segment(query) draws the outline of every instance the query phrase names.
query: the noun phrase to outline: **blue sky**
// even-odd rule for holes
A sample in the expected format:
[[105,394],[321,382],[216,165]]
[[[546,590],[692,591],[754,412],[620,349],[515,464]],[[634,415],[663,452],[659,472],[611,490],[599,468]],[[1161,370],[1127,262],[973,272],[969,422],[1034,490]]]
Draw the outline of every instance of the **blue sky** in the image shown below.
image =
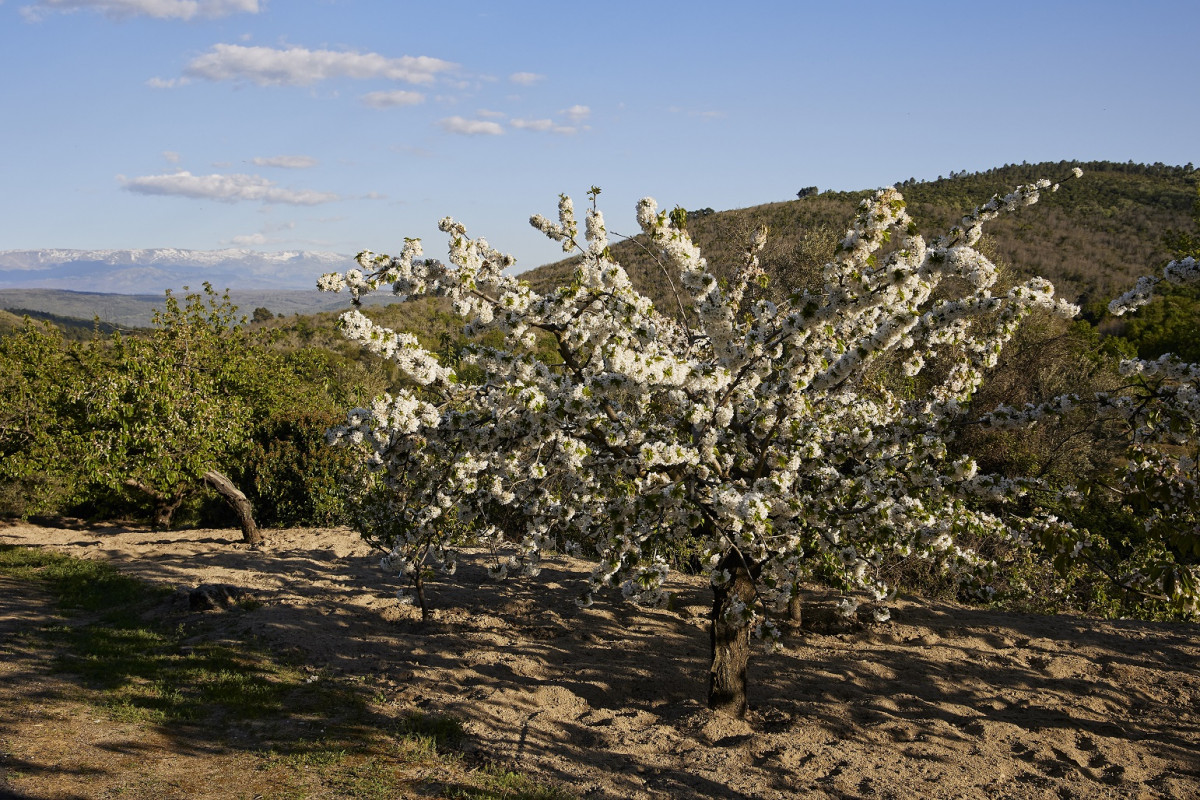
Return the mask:
[[610,230],[632,234],[634,202],[649,194],[665,206],[732,208],[792,198],[802,186],[853,190],[1014,162],[1068,159],[1200,163],[1200,75],[1194,42],[1200,18],[1198,2],[856,2],[504,2],[351,0],[0,0],[0,249],[247,248],[258,250],[398,251],[406,235],[421,237],[430,256],[446,251],[436,220],[450,214],[531,269],[562,254],[526,224],[530,213],[553,214],[560,191],[583,203],[588,186],[599,185]]

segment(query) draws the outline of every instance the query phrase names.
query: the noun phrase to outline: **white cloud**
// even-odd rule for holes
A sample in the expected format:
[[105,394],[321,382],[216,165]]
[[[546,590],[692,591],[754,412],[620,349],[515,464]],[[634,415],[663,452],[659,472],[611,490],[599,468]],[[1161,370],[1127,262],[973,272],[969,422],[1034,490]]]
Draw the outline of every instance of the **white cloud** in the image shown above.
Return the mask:
[[38,21],[53,12],[68,13],[83,10],[91,10],[113,19],[124,19],[137,16],[148,16],[153,18],[190,20],[197,17],[206,18],[217,18],[239,13],[257,14],[265,3],[260,4],[259,0],[38,0],[32,4],[22,8],[21,12],[27,20]]
[[266,244],[268,241],[267,237],[261,233],[242,235],[234,236],[231,240],[232,244],[240,246],[256,246]]
[[479,120],[469,120],[459,116],[452,116],[439,121],[440,126],[447,132],[466,135],[500,135],[504,132],[502,126],[495,122]]
[[167,89],[188,84],[190,82],[187,78],[166,79],[155,77],[146,81],[146,85],[152,88],[161,89]]
[[393,91],[379,91],[368,93],[361,98],[366,105],[376,108],[384,108],[419,104],[424,102],[425,96],[418,92],[399,90]]
[[556,124],[552,119],[536,119],[532,120],[520,119],[513,119],[510,124],[515,128],[525,130],[544,132],[549,132],[561,135],[573,135],[579,132],[579,127]]
[[483,109],[479,109],[476,113],[477,116],[489,119],[502,119],[506,117],[506,113],[498,111]]
[[544,75],[528,72],[518,72],[509,76],[509,80],[514,83],[521,85],[532,85],[545,79]]
[[293,190],[278,187],[275,183],[256,175],[232,174],[193,175],[185,170],[177,173],[129,178],[117,176],[125,189],[138,194],[176,196],[232,202],[245,200],[298,205],[314,205],[334,201],[340,198],[335,194],[311,190]]
[[284,240],[274,234],[286,233],[295,229],[296,224],[292,221],[265,224],[258,233],[236,235],[227,241],[231,245],[242,247],[251,247],[277,243]]
[[317,165],[318,161],[314,158],[309,156],[276,156],[274,157],[257,157],[253,159],[253,163],[257,166],[261,166],[292,169],[298,169],[309,168]]
[[179,162],[181,158],[180,154],[178,152],[170,151],[163,151],[162,156],[163,154],[164,159],[170,163],[174,164]]
[[185,69],[185,76],[213,81],[246,80],[262,86],[285,85],[308,85],[331,78],[382,79],[420,84],[432,82],[439,73],[454,69],[456,64],[427,56],[389,58],[376,53],[361,53],[325,50],[310,50],[300,47],[281,49],[258,46],[249,47],[238,45],[216,44],[210,52],[192,60]]
[[591,112],[590,107],[583,105],[575,105],[561,112],[566,116],[574,123],[580,123],[589,117]]
[[514,119],[510,121],[514,128],[526,130],[543,131],[548,131],[556,127],[552,119],[538,119],[534,120]]

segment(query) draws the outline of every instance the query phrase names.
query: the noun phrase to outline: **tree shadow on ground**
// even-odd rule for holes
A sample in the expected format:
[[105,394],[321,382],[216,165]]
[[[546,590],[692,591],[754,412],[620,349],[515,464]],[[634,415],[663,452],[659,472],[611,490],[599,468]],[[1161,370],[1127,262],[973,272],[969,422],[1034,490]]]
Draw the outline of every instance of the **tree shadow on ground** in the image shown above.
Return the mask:
[[[830,797],[905,796],[1021,797],[1053,788],[1061,797],[1120,797],[1140,785],[1165,796],[1193,796],[1200,791],[1199,643],[1196,626],[1010,614],[938,603],[901,602],[894,622],[857,631],[795,636],[782,653],[754,656],[751,666],[751,712],[746,721],[726,720],[703,707],[708,665],[707,588],[687,578],[674,578],[675,611],[643,611],[605,598],[585,610],[574,604],[590,565],[573,559],[552,559],[536,580],[487,582],[484,553],[467,553],[453,579],[430,582],[431,621],[421,622],[418,610],[397,606],[373,554],[338,536],[269,539],[267,550],[256,554],[236,546],[155,541],[152,553],[112,542],[97,549],[146,580],[178,588],[213,579],[249,590],[258,605],[199,615],[169,601],[158,611],[162,619],[210,625],[227,639],[264,641],[321,676],[339,676],[369,684],[376,697],[358,722],[364,732],[392,724],[404,713],[452,714],[463,721],[467,735],[460,747],[470,761],[532,771],[587,797]],[[220,743],[225,748],[261,748],[266,732],[249,729]],[[317,718],[296,718],[286,734],[301,740],[320,727]],[[212,746],[180,730],[169,733],[180,750]]]

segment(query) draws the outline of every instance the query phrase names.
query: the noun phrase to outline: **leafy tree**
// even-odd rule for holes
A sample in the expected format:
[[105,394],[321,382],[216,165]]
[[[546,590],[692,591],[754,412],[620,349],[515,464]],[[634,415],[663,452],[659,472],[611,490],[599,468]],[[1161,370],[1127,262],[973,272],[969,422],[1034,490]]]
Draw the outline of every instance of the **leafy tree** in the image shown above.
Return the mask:
[[361,395],[379,393],[386,385],[385,376],[323,349],[289,347],[279,329],[246,330],[233,305],[206,285],[203,294],[188,294],[182,301],[169,293],[152,330],[123,333],[96,328],[89,342],[66,342],[58,328],[26,320],[19,329],[0,339],[0,511],[22,515],[38,513],[101,513],[129,499],[143,505],[149,500],[151,520],[158,526],[170,525],[179,507],[207,482],[233,506],[248,542],[258,538],[254,508],[265,524],[340,524],[345,514],[342,487],[350,455],[324,446],[324,434],[339,412]]
[[1173,256],[1177,259],[1181,259],[1189,257],[1200,258],[1200,186],[1198,186],[1192,208],[1192,217],[1194,232],[1172,230],[1164,236],[1164,243]]
[[1121,334],[1133,344],[1141,357],[1154,358],[1170,353],[1189,362],[1200,362],[1200,291],[1190,286],[1168,286],[1159,291],[1161,299],[1143,308],[1135,319],[1130,320]]
[[[1131,341],[1142,358],[1156,358],[1169,353],[1191,363],[1200,362],[1200,294],[1200,288],[1169,280],[1156,286],[1155,292],[1161,299],[1142,307],[1137,317],[1129,321],[1121,334]],[[1200,258],[1200,188],[1198,188],[1192,216],[1194,231],[1171,230],[1164,237],[1164,243],[1177,262],[1189,258]]]
[[254,438],[232,474],[240,478],[238,484],[243,488],[255,509],[257,521],[265,526],[325,526],[343,524],[346,519],[343,484],[354,465],[348,453],[327,447],[324,434],[344,416],[332,410],[300,407],[277,412],[257,422],[254,428]]
[[353,362],[345,362],[329,351],[309,347],[287,353],[260,341],[252,344],[253,363],[245,369],[255,377],[240,390],[250,408],[252,421],[249,442],[229,470],[252,502],[260,522],[265,525],[331,525],[345,522],[345,477],[353,468],[351,454],[326,447],[325,432],[343,416],[346,405],[378,393],[387,387],[382,377]]
[[78,496],[80,477],[75,467],[81,449],[71,392],[79,377],[78,362],[72,358],[60,332],[49,324],[36,322],[26,317],[21,328],[0,338],[0,510],[24,516],[50,511]]
[[187,294],[184,306],[168,291],[164,309],[154,315],[155,330],[148,337],[116,336],[79,351],[83,375],[72,399],[81,407],[81,435],[86,437],[88,457],[81,464],[90,478],[112,490],[134,488],[154,501],[153,523],[166,527],[185,497],[203,481],[218,491],[236,509],[246,542],[256,547],[262,542],[247,498],[226,475],[227,466],[247,443],[252,416],[245,389],[259,377],[247,368],[250,351],[228,295],[221,297],[206,283],[203,294]]

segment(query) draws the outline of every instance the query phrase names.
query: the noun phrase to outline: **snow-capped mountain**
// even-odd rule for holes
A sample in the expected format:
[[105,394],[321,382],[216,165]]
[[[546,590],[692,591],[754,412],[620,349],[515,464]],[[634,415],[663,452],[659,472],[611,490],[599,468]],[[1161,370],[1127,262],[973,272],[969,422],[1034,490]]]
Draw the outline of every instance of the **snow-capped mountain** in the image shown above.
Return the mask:
[[352,265],[352,256],[327,252],[297,251],[266,253],[242,249],[203,251],[164,248],[129,250],[79,250],[55,249],[0,251],[0,288],[47,288],[110,293],[156,293],[186,285],[197,288],[206,280],[216,288],[276,290],[312,289],[321,273],[343,271]]

